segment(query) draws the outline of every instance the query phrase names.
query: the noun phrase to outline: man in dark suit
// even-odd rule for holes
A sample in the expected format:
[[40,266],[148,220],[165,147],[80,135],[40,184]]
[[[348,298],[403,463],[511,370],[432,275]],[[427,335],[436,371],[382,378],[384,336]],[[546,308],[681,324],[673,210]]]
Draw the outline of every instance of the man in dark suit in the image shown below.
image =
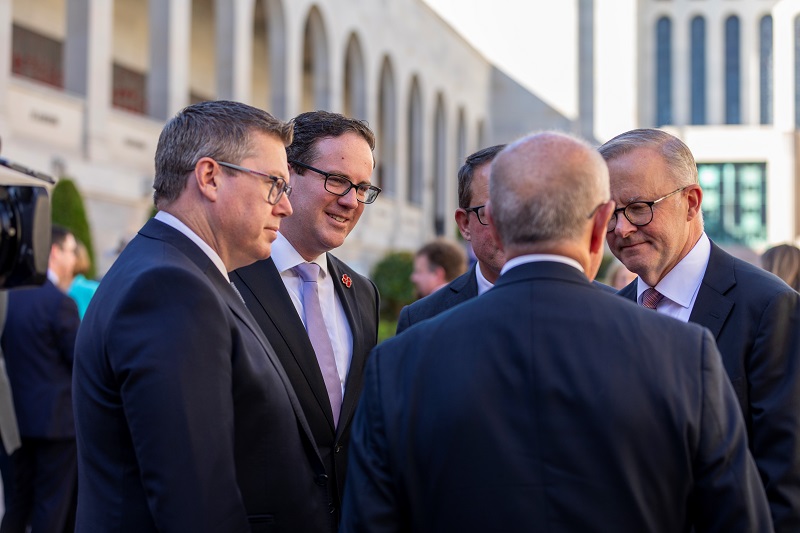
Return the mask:
[[746,422],[750,446],[766,490],[777,532],[800,532],[800,352],[800,296],[778,278],[723,251],[704,234],[701,206],[702,196],[695,160],[689,148],[677,138],[660,130],[644,129],[626,132],[605,143],[599,150],[609,165],[612,198],[617,207],[609,222],[607,240],[613,254],[640,278],[619,292],[623,296],[643,304],[645,292],[657,295],[656,312],[708,327],[714,335]]
[[157,151],[154,201],[159,211],[127,246],[105,276],[89,306],[78,335],[74,371],[74,397],[79,459],[78,531],[131,532],[168,531],[214,532],[279,531],[333,531],[334,526],[323,481],[326,475],[307,422],[280,362],[227,277],[231,270],[268,257],[282,219],[291,214],[285,145],[291,140],[291,126],[258,109],[237,102],[215,101],[189,106],[168,122],[160,136]]
[[493,162],[490,201],[486,211],[503,243],[507,261],[493,290],[426,321],[375,348],[367,365],[364,394],[354,421],[351,466],[343,510],[343,532],[456,531],[666,532],[689,531],[741,532],[770,531],[771,525],[766,498],[746,442],[745,427],[713,339],[707,331],[645,310],[589,284],[603,251],[606,225],[612,211],[606,166],[592,146],[562,134],[546,133],[526,137],[503,150]]
[[421,299],[402,309],[398,321],[397,330],[398,334],[417,322],[430,318],[491,288],[499,275],[505,260],[501,247],[492,234],[485,212],[485,205],[489,197],[489,171],[492,160],[506,146],[502,144],[482,149],[466,158],[465,163],[458,171],[458,198],[459,206],[455,212],[455,218],[464,241],[470,242],[477,261],[466,273],[456,278],[446,286],[427,297]]
[[[363,370],[367,355],[377,341],[378,311],[378,293],[373,283],[353,270],[329,252],[340,246],[358,221],[366,205],[374,201],[381,190],[369,182],[375,164],[372,153],[376,139],[366,123],[322,110],[302,114],[294,119],[294,140],[287,150],[294,193],[293,199],[294,215],[284,220],[270,258],[233,272],[232,279],[276,352],[302,405],[324,463],[333,516],[338,519],[340,498],[344,486],[351,419],[361,392]],[[312,285],[317,296],[321,317],[310,311],[305,299]],[[305,279],[301,270],[310,267],[318,270],[313,281]]]
[[24,532],[29,525],[32,532],[71,531],[74,524],[74,501],[77,479],[77,464],[74,421],[72,406],[72,369],[75,340],[80,321],[76,304],[58,285],[61,280],[70,279],[76,259],[76,241],[74,235],[63,227],[53,225],[48,266],[48,278],[41,287],[18,289],[9,292],[7,318],[2,337],[2,344],[22,445],[9,457],[3,451],[0,466],[2,472],[6,509],[0,529],[3,533]]

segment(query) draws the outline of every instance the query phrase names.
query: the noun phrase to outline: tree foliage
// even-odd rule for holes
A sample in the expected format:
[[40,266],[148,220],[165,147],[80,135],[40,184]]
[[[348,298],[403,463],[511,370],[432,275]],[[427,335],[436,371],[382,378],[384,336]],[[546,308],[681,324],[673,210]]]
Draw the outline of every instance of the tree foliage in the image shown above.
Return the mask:
[[76,238],[86,246],[91,260],[91,265],[88,277],[93,279],[96,275],[95,264],[95,256],[91,233],[82,196],[74,182],[68,178],[61,178],[53,189],[51,201],[52,205],[52,222],[65,227],[72,231]]
[[414,289],[409,277],[413,270],[413,254],[409,252],[390,252],[374,266],[371,277],[380,292],[381,306],[381,319],[396,320],[403,306],[410,304],[414,301]]

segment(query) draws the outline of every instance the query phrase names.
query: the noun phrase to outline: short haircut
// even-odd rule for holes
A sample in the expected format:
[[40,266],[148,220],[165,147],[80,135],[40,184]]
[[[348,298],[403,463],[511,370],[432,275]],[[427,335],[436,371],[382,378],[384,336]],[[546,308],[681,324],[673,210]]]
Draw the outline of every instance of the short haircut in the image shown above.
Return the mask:
[[699,183],[697,167],[693,154],[686,144],[676,137],[661,130],[653,129],[635,129],[621,134],[604,143],[598,150],[607,162],[618,157],[625,155],[638,148],[650,148],[656,150],[663,158],[670,170],[676,185],[685,186]]
[[474,173],[478,167],[490,162],[495,158],[497,154],[505,148],[507,144],[500,144],[485,148],[466,157],[464,165],[458,170],[458,202],[460,208],[464,208],[471,207],[472,195],[471,185],[474,177]]
[[576,239],[583,231],[587,220],[600,203],[607,202],[609,198],[609,183],[606,165],[593,147],[579,138],[559,132],[543,132],[519,140],[509,146],[492,163],[490,193],[494,225],[504,245],[526,245]]
[[430,265],[432,271],[434,267],[440,267],[444,270],[446,281],[451,281],[466,271],[466,254],[463,248],[451,240],[440,238],[426,244],[417,251],[416,255],[426,257]]
[[65,241],[69,235],[74,235],[72,231],[65,227],[57,224],[53,224],[51,228],[51,245],[56,245],[60,248],[62,248]]
[[91,268],[91,260],[87,248],[80,240],[76,241],[77,246],[76,251],[76,261],[74,269],[74,274],[76,275],[81,274],[87,276]]
[[[300,114],[293,119],[294,129],[294,136],[292,142],[287,148],[288,159],[311,165],[313,165],[318,157],[317,141],[326,138],[336,138],[348,133],[354,133],[362,137],[373,151],[375,147],[375,136],[366,121],[349,118],[341,114],[319,110]],[[305,169],[299,167],[293,169],[295,173],[303,175]]]
[[256,132],[273,136],[287,145],[292,141],[292,125],[277,119],[265,111],[239,102],[219,100],[202,102],[188,106],[182,110],[166,124],[160,135],[155,156],[154,202],[156,206],[170,203],[176,200],[185,188],[188,176],[202,156],[235,164],[255,155],[251,135]]

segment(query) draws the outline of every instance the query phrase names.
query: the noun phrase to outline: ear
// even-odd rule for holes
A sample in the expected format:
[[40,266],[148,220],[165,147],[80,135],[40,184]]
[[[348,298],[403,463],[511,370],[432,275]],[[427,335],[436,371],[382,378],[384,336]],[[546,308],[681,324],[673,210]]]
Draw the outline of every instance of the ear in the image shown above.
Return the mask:
[[454,216],[460,232],[465,241],[471,241],[471,232],[469,228],[469,213],[462,208],[457,208]]
[[687,222],[697,217],[700,211],[701,207],[703,193],[701,187],[698,185],[693,185],[687,188],[687,197],[688,205]]
[[210,201],[215,202],[218,196],[220,183],[220,175],[222,171],[213,159],[206,157],[202,157],[196,164],[192,177],[198,188],[200,194]]
[[608,222],[616,204],[610,200],[598,207],[593,216],[592,227],[592,231],[590,243],[590,254],[603,254],[606,238]]

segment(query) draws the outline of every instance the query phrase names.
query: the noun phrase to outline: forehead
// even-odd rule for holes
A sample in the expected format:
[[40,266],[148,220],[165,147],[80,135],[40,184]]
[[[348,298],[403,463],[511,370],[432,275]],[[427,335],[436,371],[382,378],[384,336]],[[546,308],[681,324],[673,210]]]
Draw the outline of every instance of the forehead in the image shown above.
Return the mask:
[[611,196],[618,203],[626,203],[630,201],[643,199],[649,200],[651,196],[661,194],[662,189],[666,188],[672,183],[665,161],[657,150],[650,148],[637,148],[626,154],[618,156],[607,162],[609,172]]
[[357,133],[348,132],[340,136],[323,138],[316,141],[315,148],[318,156],[312,164],[328,172],[344,174],[355,181],[354,177],[368,179],[372,172],[374,165],[374,161],[372,151],[367,141]]

